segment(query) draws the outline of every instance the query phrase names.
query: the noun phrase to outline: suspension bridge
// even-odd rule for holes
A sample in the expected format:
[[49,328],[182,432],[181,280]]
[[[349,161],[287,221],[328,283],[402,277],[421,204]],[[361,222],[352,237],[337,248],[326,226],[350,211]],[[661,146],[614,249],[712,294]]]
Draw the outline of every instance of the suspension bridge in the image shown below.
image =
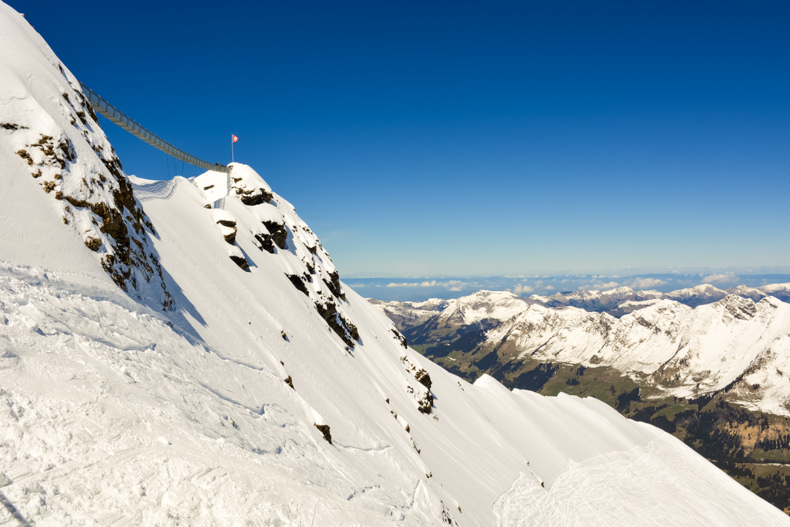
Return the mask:
[[225,173],[229,173],[232,168],[225,165],[213,164],[191,155],[169,143],[153,133],[123,113],[84,84],[80,82],[81,87],[93,109],[100,114],[128,132],[165,153],[177,159],[206,170]]

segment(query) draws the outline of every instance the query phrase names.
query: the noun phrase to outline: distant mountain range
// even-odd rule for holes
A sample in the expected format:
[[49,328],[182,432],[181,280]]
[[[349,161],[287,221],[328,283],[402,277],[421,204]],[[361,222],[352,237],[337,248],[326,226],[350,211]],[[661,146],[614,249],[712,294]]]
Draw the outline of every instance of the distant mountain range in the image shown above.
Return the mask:
[[[417,302],[373,302],[396,323],[411,342],[430,357],[456,359],[473,357],[465,375],[487,371],[486,364],[517,363],[525,359],[591,366],[612,367],[637,381],[640,385],[668,395],[691,398],[725,392],[730,400],[751,409],[790,416],[790,383],[784,372],[790,373],[790,293],[790,284],[775,284],[759,288],[737,287],[727,291],[706,285],[665,293],[654,291],[635,291],[626,287],[603,291],[588,291],[522,298],[511,293],[482,291],[460,299]],[[447,335],[466,334],[466,339],[448,339]],[[514,380],[514,386],[525,387],[520,381]]]
[[548,307],[557,307],[572,306],[590,311],[605,312],[618,317],[666,299],[673,300],[690,307],[694,307],[718,301],[729,295],[750,299],[756,302],[770,296],[786,302],[790,301],[790,283],[784,283],[753,287],[742,285],[724,290],[708,284],[666,292],[654,290],[644,290],[636,291],[629,287],[620,287],[604,291],[594,290],[586,290],[569,293],[559,293],[549,296],[533,295],[524,300],[530,304],[539,304]]
[[513,276],[461,276],[455,277],[428,276],[419,278],[389,277],[365,277],[347,278],[346,282],[365,297],[388,301],[424,301],[433,298],[450,299],[468,296],[479,291],[509,291],[525,298],[532,294],[549,298],[554,296],[561,297],[580,291],[596,291],[601,292],[624,288],[639,292],[652,293],[657,292],[665,294],[686,289],[693,289],[700,284],[706,284],[729,293],[738,286],[759,289],[769,284],[781,284],[790,282],[790,273],[785,269],[776,268],[773,273],[768,269],[742,269],[716,273],[687,271],[666,273],[639,273],[635,270],[627,273],[595,274],[572,274]]
[[790,461],[790,319],[790,284],[774,284],[756,288],[740,286],[725,291],[707,284],[670,292],[638,291],[625,287],[602,291],[582,291],[524,298],[508,292],[482,291],[459,299],[416,302],[371,302],[389,316],[415,349],[457,374],[471,380],[488,373],[507,386],[552,394],[561,392],[594,396],[612,405],[626,415],[652,423],[674,433],[712,459],[726,463]]

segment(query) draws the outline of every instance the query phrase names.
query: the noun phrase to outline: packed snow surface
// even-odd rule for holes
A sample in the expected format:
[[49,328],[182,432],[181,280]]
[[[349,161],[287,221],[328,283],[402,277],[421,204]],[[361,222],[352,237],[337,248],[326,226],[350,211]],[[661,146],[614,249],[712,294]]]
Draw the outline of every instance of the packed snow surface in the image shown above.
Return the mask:
[[[488,376],[470,385],[405,348],[389,320],[342,283],[326,251],[286,200],[276,194],[252,168],[235,163],[229,176],[208,173],[193,180],[156,181],[134,178],[134,193],[152,224],[140,244],[152,243],[149,265],[161,265],[163,282],[173,301],[169,307],[133,288],[123,291],[82,233],[63,221],[63,204],[30,173],[30,165],[11,145],[46,131],[67,135],[84,158],[106,141],[101,130],[69,122],[65,105],[32,103],[62,100],[62,93],[74,89],[71,75],[19,14],[0,3],[0,87],[0,117],[0,123],[24,124],[25,128],[0,127],[0,183],[3,226],[0,277],[0,521],[54,525],[442,525],[777,525],[788,520],[781,512],[744,489],[674,438],[648,425],[627,421],[602,402],[567,396],[548,398],[524,391],[509,391]],[[64,182],[79,173],[88,188],[99,187],[101,171],[89,172],[77,157],[59,169]],[[234,223],[235,239],[228,241],[223,223]],[[85,213],[86,228],[98,219]]]

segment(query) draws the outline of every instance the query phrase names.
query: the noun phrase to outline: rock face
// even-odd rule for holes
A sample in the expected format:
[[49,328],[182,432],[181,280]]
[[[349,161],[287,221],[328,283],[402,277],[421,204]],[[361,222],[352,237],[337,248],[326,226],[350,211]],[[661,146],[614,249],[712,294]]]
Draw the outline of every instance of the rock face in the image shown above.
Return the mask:
[[[13,40],[13,45],[4,45],[1,95],[14,98],[14,105],[0,105],[0,140],[12,149],[36,185],[52,199],[52,206],[58,210],[65,224],[77,232],[88,249],[94,253],[111,279],[132,297],[166,310],[172,308],[173,302],[163,279],[161,267],[150,237],[155,231],[137,199],[118,158],[100,127],[75,78],[53,55],[36,48],[34,40],[20,36]],[[42,60],[20,64],[21,57],[43,54]],[[21,76],[16,72],[32,68],[37,70]],[[42,107],[46,110],[47,119],[40,119]]]
[[231,189],[245,205],[251,206],[269,202],[273,196],[271,189],[264,181],[248,172],[241,171],[230,175]]
[[[231,165],[232,169],[227,181],[225,174],[209,172],[195,178],[193,184],[203,195],[203,201],[222,204],[222,208],[211,211],[215,221],[222,230],[222,234],[226,242],[234,246],[230,257],[235,263],[247,271],[249,264],[238,247],[239,237],[243,236],[261,251],[288,262],[289,271],[284,276],[297,290],[308,297],[312,306],[324,320],[329,328],[345,343],[349,350],[355,347],[359,338],[357,327],[350,319],[343,306],[345,299],[337,270],[317,237],[295,212],[293,208],[285,199],[273,192],[267,183],[250,167],[236,163]],[[234,207],[252,218],[253,230],[239,231]]]

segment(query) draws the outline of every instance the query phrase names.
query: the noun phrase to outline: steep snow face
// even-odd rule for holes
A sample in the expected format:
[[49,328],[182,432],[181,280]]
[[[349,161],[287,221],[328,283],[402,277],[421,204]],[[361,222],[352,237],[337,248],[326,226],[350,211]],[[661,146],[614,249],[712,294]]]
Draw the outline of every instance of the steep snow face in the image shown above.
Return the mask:
[[[166,309],[172,304],[164,285],[161,269],[148,235],[154,229],[136,199],[112,147],[97,124],[96,117],[85,100],[77,81],[34,31],[8,6],[0,5],[0,18],[3,30],[0,36],[0,110],[0,170],[13,174],[26,171],[28,180],[15,182],[14,186],[24,185],[27,189],[12,189],[13,193],[31,193],[31,187],[37,187],[43,198],[39,200],[48,217],[56,217],[75,231],[115,283],[134,297]],[[31,246],[23,235],[31,210],[17,208],[27,202],[19,200],[3,213],[14,218],[4,220],[4,238],[16,238],[12,246],[16,258],[23,252],[34,255],[47,250]],[[43,225],[37,227],[52,231]]]
[[[4,245],[0,270],[0,523],[15,519],[39,524],[352,525],[516,525],[524,521],[591,525],[630,524],[788,524],[787,518],[659,429],[626,420],[600,401],[565,396],[552,398],[506,389],[488,376],[470,386],[405,347],[389,320],[341,283],[328,255],[290,206],[249,167],[234,165],[230,177],[209,173],[192,180],[155,181],[135,179],[135,191],[157,236],[151,241],[175,308],[165,313],[122,293],[108,277],[80,232],[60,221],[62,203],[41,190],[27,163],[13,153],[13,136],[3,136],[4,165],[0,173],[3,188],[21,187],[27,190],[0,195],[2,210],[47,210],[36,231],[14,222],[26,240],[19,249]],[[35,85],[41,58],[52,54],[20,17],[1,4],[0,35],[19,33],[37,43],[31,50],[16,49],[15,65],[34,65],[11,76]],[[60,117],[59,102],[31,109],[29,122]],[[70,174],[85,173],[97,160],[86,154],[67,166]],[[62,85],[53,83],[41,100],[60,101]],[[48,135],[72,138],[68,120]],[[60,247],[28,251],[64,234]]]

